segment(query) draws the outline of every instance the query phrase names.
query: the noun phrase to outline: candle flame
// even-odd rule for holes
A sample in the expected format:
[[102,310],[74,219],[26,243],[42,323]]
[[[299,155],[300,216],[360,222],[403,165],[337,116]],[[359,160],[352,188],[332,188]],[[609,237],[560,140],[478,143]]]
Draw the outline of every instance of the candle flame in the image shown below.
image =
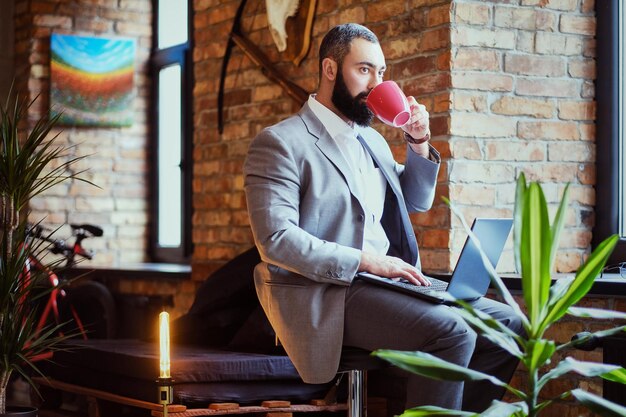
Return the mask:
[[169,326],[169,314],[164,311],[159,314],[160,342],[160,378],[170,378],[170,349]]

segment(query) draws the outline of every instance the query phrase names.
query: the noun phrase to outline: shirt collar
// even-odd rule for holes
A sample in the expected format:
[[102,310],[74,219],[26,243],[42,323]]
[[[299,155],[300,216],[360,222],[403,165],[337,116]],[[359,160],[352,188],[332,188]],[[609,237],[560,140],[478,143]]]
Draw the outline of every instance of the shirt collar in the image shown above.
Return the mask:
[[332,138],[336,140],[338,137],[343,135],[356,137],[356,136],[360,131],[359,125],[354,124],[354,128],[335,113],[315,99],[316,94],[311,94],[308,100],[308,104],[315,115],[321,122]]

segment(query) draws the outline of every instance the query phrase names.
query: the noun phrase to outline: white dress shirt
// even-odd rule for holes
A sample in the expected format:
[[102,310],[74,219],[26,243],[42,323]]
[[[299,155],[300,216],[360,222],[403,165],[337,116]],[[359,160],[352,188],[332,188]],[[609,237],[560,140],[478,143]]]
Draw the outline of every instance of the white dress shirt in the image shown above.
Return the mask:
[[362,250],[385,256],[389,248],[389,241],[380,222],[383,212],[387,183],[380,169],[375,166],[371,157],[358,140],[356,136],[361,132],[358,125],[351,126],[329,109],[315,99],[314,93],[308,100],[308,104],[315,115],[322,123],[331,137],[335,140],[354,177],[358,189],[357,194],[361,199],[365,216],[364,238]]

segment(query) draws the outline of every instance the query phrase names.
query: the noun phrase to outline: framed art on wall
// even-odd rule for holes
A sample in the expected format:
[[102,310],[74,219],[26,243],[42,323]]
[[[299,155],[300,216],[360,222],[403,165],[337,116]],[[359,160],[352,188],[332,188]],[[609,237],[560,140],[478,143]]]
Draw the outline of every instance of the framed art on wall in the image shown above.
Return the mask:
[[78,126],[113,126],[118,127],[131,126],[133,122],[133,101],[135,97],[134,74],[136,43],[134,39],[93,37],[59,34],[51,34],[50,93],[50,111],[51,117],[61,113],[59,124]]

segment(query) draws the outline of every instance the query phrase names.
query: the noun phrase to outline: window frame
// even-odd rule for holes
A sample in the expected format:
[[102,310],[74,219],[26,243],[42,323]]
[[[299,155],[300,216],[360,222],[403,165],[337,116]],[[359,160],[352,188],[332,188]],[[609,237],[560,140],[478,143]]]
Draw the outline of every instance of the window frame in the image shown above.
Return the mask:
[[[149,252],[150,260],[154,262],[181,263],[189,263],[192,255],[193,245],[191,233],[192,227],[192,191],[193,169],[192,149],[193,141],[193,69],[191,53],[193,49],[193,17],[191,4],[186,0],[188,17],[188,37],[186,43],[159,49],[158,44],[159,0],[153,0],[153,31],[151,57],[149,63],[152,86],[151,91],[150,111],[151,115],[150,130],[151,155],[150,188],[151,223],[149,238]],[[181,189],[182,193],[181,244],[177,247],[161,247],[158,243],[158,227],[160,214],[158,209],[159,189],[159,158],[158,151],[159,129],[159,73],[161,69],[173,65],[180,65],[181,69],[181,153]]]
[[[619,32],[619,0],[614,0],[596,1],[597,30],[596,34],[597,44],[597,62],[598,74],[596,78],[596,97],[597,105],[596,128],[596,196],[595,225],[593,231],[592,247],[596,247],[611,234],[619,233],[619,150],[619,114],[620,110],[619,95],[619,49],[620,45]],[[621,238],[608,261],[609,264],[626,260],[626,239]]]

